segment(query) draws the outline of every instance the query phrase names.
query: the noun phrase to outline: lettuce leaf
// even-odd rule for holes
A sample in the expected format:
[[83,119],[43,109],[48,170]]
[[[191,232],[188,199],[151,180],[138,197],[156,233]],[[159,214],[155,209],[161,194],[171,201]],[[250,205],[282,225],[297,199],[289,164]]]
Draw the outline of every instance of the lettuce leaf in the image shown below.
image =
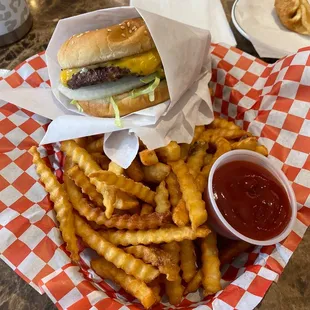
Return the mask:
[[111,103],[114,110],[115,118],[115,125],[118,127],[122,127],[122,123],[120,117],[119,109],[113,97],[111,95],[110,99],[110,103]]
[[157,88],[160,83],[160,78],[156,76],[153,83],[148,85],[146,88],[141,89],[137,90],[133,90],[131,93],[131,98],[135,98],[140,96],[143,95],[148,94],[149,96],[150,101],[154,101],[155,99],[155,97],[154,92],[156,88]]
[[79,105],[77,100],[73,100],[69,103],[76,106],[79,112],[83,113],[84,112],[81,106]]

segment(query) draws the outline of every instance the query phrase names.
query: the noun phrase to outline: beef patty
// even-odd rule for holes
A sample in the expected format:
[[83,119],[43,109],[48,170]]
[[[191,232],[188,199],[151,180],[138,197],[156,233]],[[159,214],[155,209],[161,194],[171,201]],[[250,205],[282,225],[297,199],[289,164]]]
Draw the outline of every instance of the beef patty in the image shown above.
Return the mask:
[[92,69],[83,70],[73,75],[71,79],[66,83],[70,89],[77,89],[84,86],[94,85],[99,84],[105,82],[115,81],[125,76],[131,75],[130,69],[125,68],[121,68],[113,66],[108,66],[104,67],[100,67]]

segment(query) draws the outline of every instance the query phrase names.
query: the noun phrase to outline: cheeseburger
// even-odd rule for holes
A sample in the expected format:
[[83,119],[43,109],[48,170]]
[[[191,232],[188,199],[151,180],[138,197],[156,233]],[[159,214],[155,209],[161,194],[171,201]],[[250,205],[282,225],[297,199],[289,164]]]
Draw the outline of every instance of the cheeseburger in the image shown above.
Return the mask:
[[71,100],[80,110],[90,115],[100,117],[115,117],[118,121],[120,116],[156,105],[169,99],[168,89],[161,60],[151,36],[142,18],[135,18],[107,28],[90,31],[73,36],[62,45],[58,53],[58,61],[62,69],[60,75],[59,91]]

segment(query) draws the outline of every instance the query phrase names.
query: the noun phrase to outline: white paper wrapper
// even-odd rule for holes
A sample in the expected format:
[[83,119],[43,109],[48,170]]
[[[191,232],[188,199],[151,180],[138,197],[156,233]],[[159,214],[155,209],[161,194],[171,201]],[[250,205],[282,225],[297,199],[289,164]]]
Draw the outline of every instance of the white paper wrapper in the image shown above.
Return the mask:
[[274,7],[274,0],[237,0],[233,14],[235,18],[235,22],[236,26],[253,44],[260,57],[280,58],[292,53],[296,53],[301,48],[310,45],[310,36],[302,35],[289,30],[284,26],[282,24],[278,17]]
[[[207,86],[210,79],[210,71],[209,50],[211,42],[209,31],[184,24],[144,10],[137,10],[132,7],[121,7],[101,10],[65,19],[59,21],[46,51],[46,59],[51,85],[51,89],[43,85],[43,89],[37,89],[19,88],[15,90],[5,90],[1,93],[0,98],[9,101],[13,98],[14,103],[48,118],[54,119],[40,144],[45,144],[80,137],[93,135],[101,133],[108,133],[104,149],[108,157],[126,169],[138,152],[138,138],[140,135],[145,144],[154,148],[165,146],[172,138],[178,142],[189,142],[193,134],[193,130],[197,122],[207,124],[213,120],[212,106]],[[122,118],[122,128],[116,127],[114,119],[89,117],[78,112],[76,107],[70,104],[70,100],[58,91],[60,67],[57,60],[57,54],[61,45],[74,34],[105,27],[119,23],[128,18],[134,18],[139,16],[143,17],[150,31],[163,63],[170,95],[170,100],[156,106],[136,112]]]
[[212,37],[212,42],[217,43],[221,42],[226,43],[232,46],[236,46],[236,41],[233,34],[226,17],[222,4],[220,0],[193,0],[195,1],[182,0],[131,0],[129,4],[139,9],[143,9],[180,22],[196,27],[209,30]]

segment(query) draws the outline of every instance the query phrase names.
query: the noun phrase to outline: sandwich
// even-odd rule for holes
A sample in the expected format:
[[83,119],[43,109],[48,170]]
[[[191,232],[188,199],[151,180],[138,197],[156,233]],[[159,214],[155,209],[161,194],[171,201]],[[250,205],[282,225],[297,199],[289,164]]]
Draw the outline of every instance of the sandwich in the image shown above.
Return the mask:
[[161,59],[151,36],[142,18],[127,19],[119,24],[107,28],[90,31],[72,36],[63,44],[58,52],[58,61],[61,68],[59,90],[66,97],[82,111],[87,114],[98,117],[114,117],[119,122],[121,116],[153,106],[166,101],[170,98]]

